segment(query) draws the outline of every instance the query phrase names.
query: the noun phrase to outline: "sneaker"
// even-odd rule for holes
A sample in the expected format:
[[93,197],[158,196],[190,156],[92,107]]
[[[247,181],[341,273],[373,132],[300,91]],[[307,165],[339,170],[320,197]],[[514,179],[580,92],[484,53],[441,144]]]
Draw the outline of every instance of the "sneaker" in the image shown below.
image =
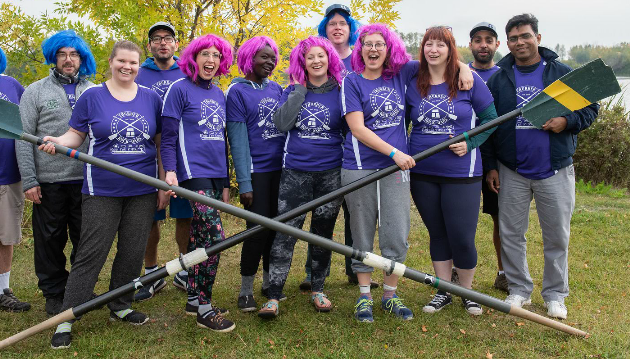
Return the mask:
[[423,312],[428,313],[434,313],[441,310],[447,305],[452,304],[452,299],[451,295],[443,291],[439,290],[428,304],[423,307]]
[[564,303],[559,301],[548,301],[550,302],[545,302],[544,306],[547,308],[547,314],[549,317],[562,319],[566,319],[567,317],[567,309]]
[[206,313],[205,317],[198,313],[197,314],[197,327],[207,328],[217,332],[230,332],[235,328],[235,324],[233,322],[222,317],[220,313],[218,313],[214,310],[212,310],[208,313]]
[[242,296],[238,297],[238,301],[237,301],[239,309],[244,312],[249,312],[257,310],[257,304],[253,296],[254,295],[248,295],[246,296]]
[[312,289],[310,278],[307,276],[301,284],[300,282],[299,289],[302,291],[311,291],[311,287]]
[[459,286],[459,276],[455,268],[452,268],[452,273],[450,282],[454,284],[458,284]]
[[71,345],[72,340],[72,336],[71,332],[65,332],[61,333],[56,333],[52,336],[51,343],[51,348],[54,349],[65,349],[70,347]]
[[182,275],[178,273],[174,276],[173,281],[173,285],[177,288],[184,291],[187,291],[188,283],[188,274]]
[[26,302],[22,302],[18,299],[15,296],[10,288],[5,288],[1,294],[0,292],[0,310],[11,312],[22,312],[27,311],[31,309],[31,305]]
[[[196,305],[191,304],[187,302],[185,308],[186,315],[194,316],[197,315],[198,311],[198,306]],[[230,313],[228,309],[218,307],[213,305],[212,309],[222,315],[226,315]]]
[[46,298],[45,310],[47,314],[52,316],[60,313],[63,303],[63,296],[61,295],[62,296],[57,296]]
[[356,319],[360,322],[366,322],[373,323],[373,300],[368,298],[367,296],[361,295],[357,301],[355,305],[355,310],[354,315]]
[[494,288],[501,290],[505,292],[509,293],[508,286],[508,284],[505,273],[501,274],[497,274],[497,275],[494,282]]
[[412,311],[403,304],[399,297],[395,293],[392,298],[387,299],[383,298],[382,301],[382,309],[404,320],[409,320],[413,319],[413,315]]
[[163,278],[150,285],[142,287],[134,296],[133,299],[134,302],[140,302],[148,300],[152,298],[158,292],[166,286],[166,283]]
[[472,315],[479,315],[483,314],[483,310],[479,304],[471,300],[464,298],[462,298],[462,303],[468,313]]
[[110,311],[110,321],[116,321],[118,320],[130,323],[130,324],[139,326],[144,324],[149,321],[149,317],[142,313],[138,311],[132,310],[123,317],[121,318],[112,311]]
[[506,304],[514,305],[519,308],[525,305],[529,305],[531,304],[531,300],[530,298],[526,298],[522,296],[515,294],[509,294],[505,300],[504,300]]
[[[269,288],[261,288],[261,294],[268,299],[269,299]],[[281,293],[281,295],[278,301],[283,301],[287,299],[287,296],[283,293]]]

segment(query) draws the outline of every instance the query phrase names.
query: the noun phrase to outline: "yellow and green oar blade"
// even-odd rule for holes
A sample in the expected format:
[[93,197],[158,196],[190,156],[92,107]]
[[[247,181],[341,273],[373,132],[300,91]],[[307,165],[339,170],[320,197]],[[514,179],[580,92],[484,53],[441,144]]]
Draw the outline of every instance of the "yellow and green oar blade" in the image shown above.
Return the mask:
[[19,107],[11,102],[0,99],[0,121],[3,123],[0,127],[0,138],[13,139],[19,139],[23,131],[20,114],[19,113]]
[[565,75],[547,87],[531,101],[522,108],[522,115],[537,128],[541,129],[543,124],[551,118],[565,115],[620,92],[621,88],[612,69],[600,59],[596,59]]

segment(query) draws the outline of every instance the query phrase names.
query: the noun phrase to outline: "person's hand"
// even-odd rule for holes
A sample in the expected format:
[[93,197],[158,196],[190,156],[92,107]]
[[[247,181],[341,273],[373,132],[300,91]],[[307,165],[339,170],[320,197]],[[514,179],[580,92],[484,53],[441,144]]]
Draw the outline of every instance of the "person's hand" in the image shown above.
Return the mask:
[[556,117],[549,119],[544,125],[543,123],[542,129],[546,131],[552,131],[555,133],[559,133],[566,129],[567,125],[567,119],[564,117]]
[[[463,141],[450,145],[449,148],[452,151],[457,155],[461,157],[462,156],[466,155],[468,152],[467,145],[466,141]],[[453,138],[453,136],[449,134],[449,138]]]
[[486,177],[486,181],[490,190],[498,194],[499,188],[500,190],[500,185],[498,171],[496,170],[491,170],[487,173]]
[[42,196],[41,193],[41,188],[40,186],[36,186],[24,192],[25,198],[35,204],[41,204],[41,200]]
[[43,144],[39,146],[38,145],[38,149],[53,155],[56,153],[54,145],[55,143],[59,143],[57,137],[49,136],[45,136],[43,139]]
[[472,72],[468,66],[463,64],[460,67],[459,79],[458,83],[459,87],[459,90],[464,91],[466,91],[472,89],[474,82],[474,80]]
[[[165,176],[165,181],[168,185],[173,186],[178,186],[178,181],[176,173],[173,171],[168,171]],[[172,191],[169,190],[167,193],[170,196],[177,198],[176,194]]]
[[415,160],[410,156],[398,150],[395,154],[394,153],[393,159],[397,165],[402,169],[400,170],[408,170],[416,165]]
[[223,190],[222,197],[222,201],[229,204],[230,200],[229,199],[229,188],[224,188]]
[[239,199],[241,204],[246,208],[250,207],[253,203],[253,192],[251,191],[249,192],[248,192],[240,194],[240,198]]
[[[157,203],[157,210],[159,211],[164,209],[168,206],[170,198],[170,196],[167,192],[162,190],[158,190]],[[168,192],[172,192],[173,191],[168,191]]]

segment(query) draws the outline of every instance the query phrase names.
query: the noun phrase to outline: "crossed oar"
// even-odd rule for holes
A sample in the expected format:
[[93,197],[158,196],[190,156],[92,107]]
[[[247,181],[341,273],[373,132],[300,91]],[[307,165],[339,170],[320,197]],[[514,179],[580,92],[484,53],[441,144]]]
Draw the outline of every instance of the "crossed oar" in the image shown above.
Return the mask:
[[[449,113],[443,109],[437,106],[450,99],[448,99],[448,98],[436,104],[431,103],[430,101],[425,101],[427,100],[423,99],[422,103],[427,103],[433,107],[434,109],[438,109],[439,110],[445,114],[452,120],[456,120],[457,116]],[[418,118],[418,122],[422,122],[424,120],[425,114],[426,113],[422,113]]]
[[116,133],[114,133],[107,138],[110,140],[112,140],[118,136],[121,132],[126,131],[126,129],[130,127],[140,132],[145,139],[148,140],[151,138],[150,135],[134,126],[136,122],[140,121],[140,119],[137,119],[130,123],[129,123],[122,119],[118,119],[120,121],[127,125]]
[[262,106],[269,110],[269,112],[262,120],[257,123],[258,127],[262,127],[265,123],[267,119],[268,118],[273,114],[275,109],[278,105],[278,102],[275,102],[272,108],[266,107],[268,106],[262,105]]
[[329,131],[331,129],[330,128],[323,120],[319,119],[316,115],[325,111],[327,110],[325,109],[324,109],[314,113],[309,110],[306,108],[303,109],[308,112],[310,116],[308,116],[299,121],[296,125],[298,127],[302,125],[302,123],[308,119],[313,118],[319,122],[325,130]]
[[379,95],[375,95],[375,97],[379,97],[384,100],[383,101],[380,105],[371,115],[371,117],[375,117],[379,114],[380,110],[385,103],[389,101],[391,103],[392,103],[397,106],[401,109],[404,109],[404,105],[401,104],[396,101],[392,100],[389,98],[393,93],[396,89],[392,89],[385,97]]
[[[367,265],[414,280],[468,299],[502,312],[520,317],[573,335],[588,336],[586,332],[515,306],[493,297],[448,282],[369,252],[360,251],[288,225],[280,223],[308,212],[334,199],[398,171],[398,167],[394,165],[371,174],[273,219],[268,218],[179,187],[173,187],[160,180],[65,147],[55,144],[57,152],[109,170],[166,191],[171,190],[180,196],[215,208],[260,225],[240,233],[206,249],[200,248],[169,262],[162,268],[82,304],[61,313],[0,342],[0,349],[47,329],[85,314],[123,295],[201,262],[211,256],[235,245],[263,230],[262,225],[272,230],[287,234],[360,261]],[[463,141],[466,136],[471,137],[497,126],[522,114],[539,129],[550,118],[567,114],[621,91],[613,71],[599,58],[564,76],[549,86],[525,107],[510,112],[471,130],[466,134],[459,135],[413,156],[414,160],[419,161],[448,148],[452,144]],[[18,106],[6,101],[0,101],[0,137],[23,140],[39,145],[43,143],[42,139],[23,132]]]

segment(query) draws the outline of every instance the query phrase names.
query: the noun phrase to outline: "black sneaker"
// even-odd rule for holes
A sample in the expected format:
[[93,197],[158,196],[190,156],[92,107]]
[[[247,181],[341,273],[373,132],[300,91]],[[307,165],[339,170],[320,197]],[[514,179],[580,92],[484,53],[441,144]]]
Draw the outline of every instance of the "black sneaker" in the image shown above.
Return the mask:
[[71,345],[72,340],[72,336],[71,332],[65,332],[61,333],[56,333],[52,336],[51,343],[51,348],[54,349],[65,349],[70,347]]
[[[188,315],[192,316],[197,315],[198,311],[198,306],[196,305],[191,304],[187,302],[185,308],[186,315]],[[213,305],[212,309],[222,315],[226,315],[229,314],[229,310],[225,308],[221,308]]]
[[182,275],[178,273],[174,276],[173,281],[173,285],[177,288],[183,291],[187,291],[188,281],[188,274]]
[[133,300],[135,302],[140,302],[148,300],[152,298],[158,292],[166,286],[166,283],[163,278],[162,278],[150,285],[143,287],[134,295]]
[[45,310],[47,314],[52,316],[60,313],[63,303],[63,296],[56,296],[52,297],[46,298]]
[[257,304],[253,296],[254,295],[248,295],[246,296],[242,296],[238,297],[238,307],[241,311],[245,312],[249,312],[257,310]]
[[462,298],[462,303],[465,308],[469,314],[474,315],[479,315],[483,314],[483,310],[479,304],[471,300],[465,299],[467,298]]
[[114,321],[119,320],[129,323],[133,325],[143,325],[149,321],[149,317],[142,313],[141,312],[133,310],[127,314],[122,318],[118,317],[112,310],[110,313],[110,321]]
[[230,332],[235,328],[235,324],[233,322],[222,317],[221,314],[213,310],[208,313],[206,313],[205,317],[198,313],[197,314],[197,326],[210,329],[217,332]]
[[452,304],[452,299],[451,295],[443,291],[439,290],[434,297],[428,304],[423,307],[423,312],[428,313],[433,313],[439,311],[447,305]]
[[[261,288],[261,294],[268,299],[270,299],[269,296],[269,288]],[[281,293],[281,295],[278,301],[283,301],[287,299],[287,296],[283,293]]]
[[1,294],[0,292],[0,310],[11,312],[22,312],[27,311],[31,309],[31,305],[26,302],[22,302],[18,299],[15,296],[10,288],[5,288]]

